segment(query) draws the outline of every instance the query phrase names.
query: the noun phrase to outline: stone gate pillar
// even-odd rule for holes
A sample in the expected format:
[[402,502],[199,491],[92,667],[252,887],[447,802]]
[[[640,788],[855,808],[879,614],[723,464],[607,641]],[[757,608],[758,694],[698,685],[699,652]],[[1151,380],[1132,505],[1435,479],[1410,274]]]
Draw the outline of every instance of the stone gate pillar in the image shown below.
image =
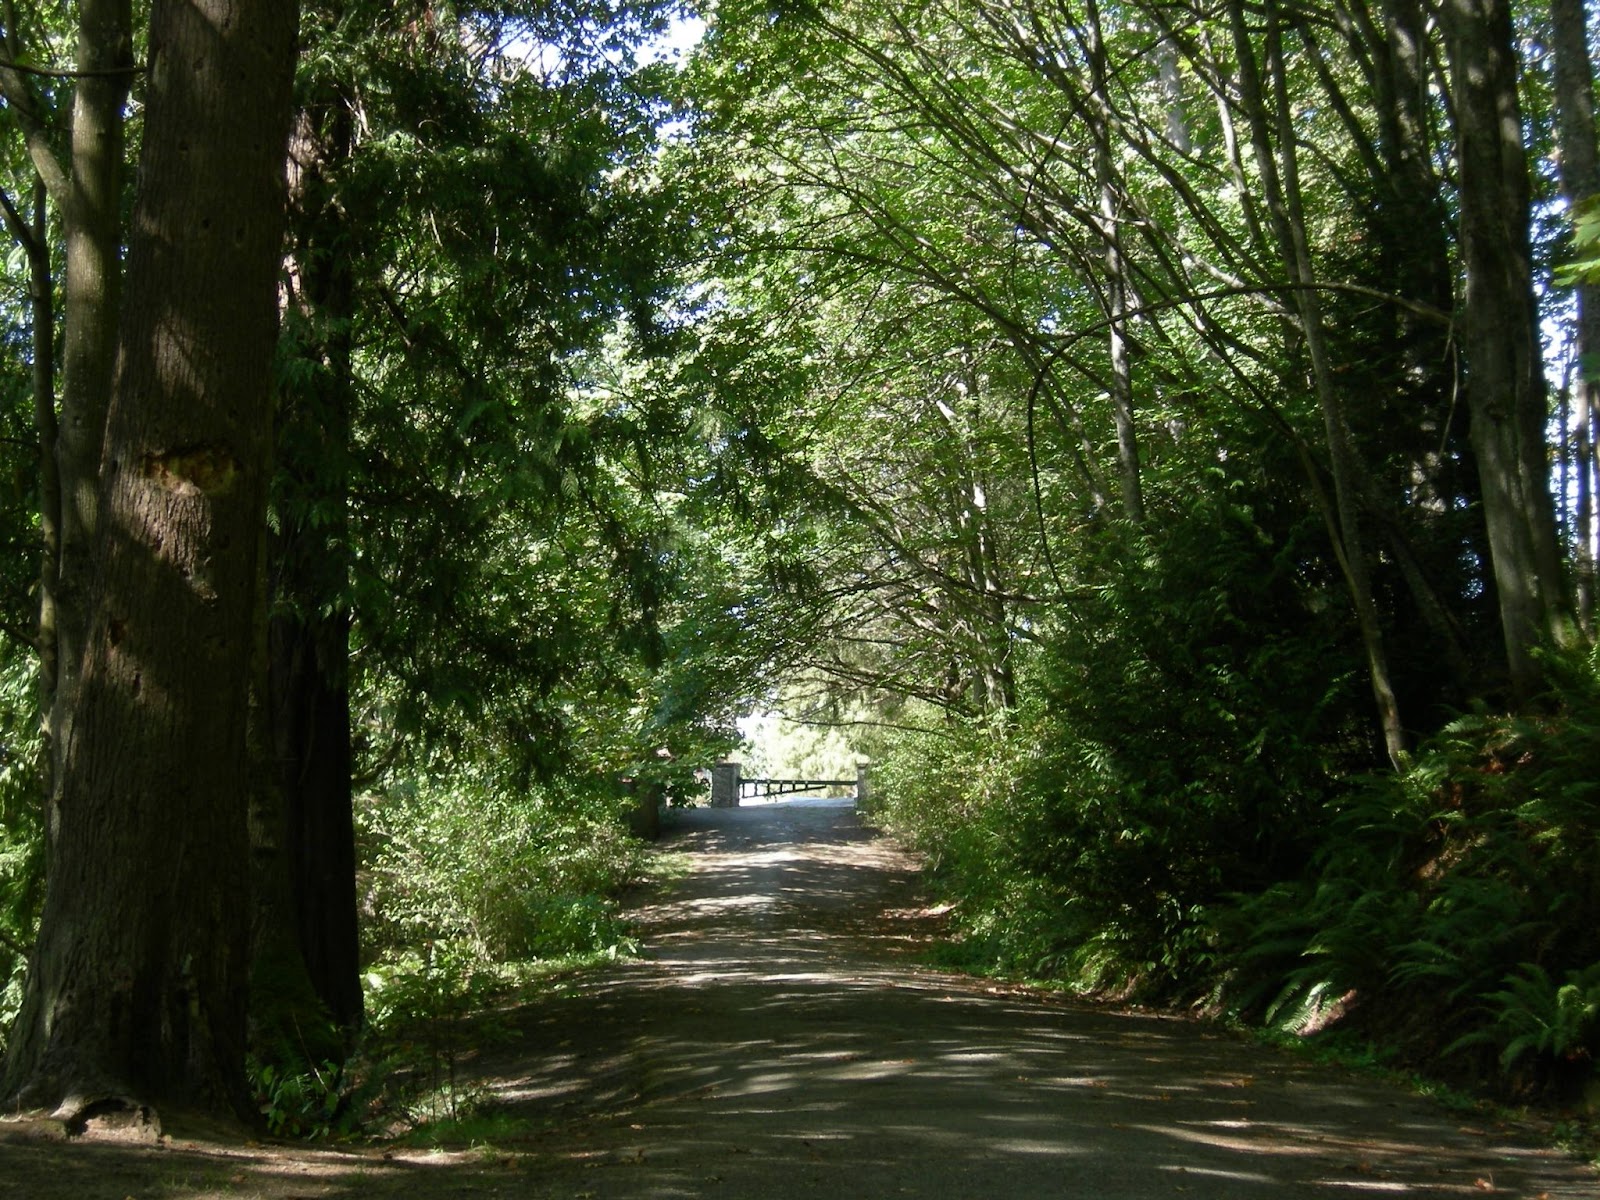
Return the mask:
[[722,762],[714,765],[712,769],[711,807],[723,808],[740,806],[740,764],[736,762]]
[[859,812],[868,813],[872,810],[872,799],[870,777],[870,765],[866,763],[858,763],[856,770],[856,787],[855,800],[856,808]]

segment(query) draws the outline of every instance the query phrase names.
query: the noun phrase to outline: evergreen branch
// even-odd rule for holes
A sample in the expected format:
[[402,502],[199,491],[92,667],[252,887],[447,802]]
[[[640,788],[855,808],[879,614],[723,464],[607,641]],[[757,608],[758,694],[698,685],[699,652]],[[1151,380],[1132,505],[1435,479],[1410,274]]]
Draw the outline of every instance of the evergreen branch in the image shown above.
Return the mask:
[[0,930],[0,947],[10,952],[20,958],[26,959],[29,953],[29,948],[23,945],[3,930]]
[[76,69],[35,67],[0,58],[0,68],[14,71],[20,74],[44,78],[57,79],[108,78],[141,74],[146,71],[146,67],[139,65],[83,70]]

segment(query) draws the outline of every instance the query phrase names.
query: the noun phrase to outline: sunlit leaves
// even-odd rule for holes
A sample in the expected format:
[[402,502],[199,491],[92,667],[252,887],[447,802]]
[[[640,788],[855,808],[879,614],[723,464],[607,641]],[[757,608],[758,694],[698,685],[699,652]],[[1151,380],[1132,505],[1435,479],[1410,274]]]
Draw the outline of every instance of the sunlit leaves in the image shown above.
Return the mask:
[[[1578,206],[1572,213],[1572,260],[1556,270],[1556,279],[1561,285],[1571,287],[1583,284],[1600,284],[1600,196],[1593,196]],[[1592,363],[1585,368],[1594,371]]]

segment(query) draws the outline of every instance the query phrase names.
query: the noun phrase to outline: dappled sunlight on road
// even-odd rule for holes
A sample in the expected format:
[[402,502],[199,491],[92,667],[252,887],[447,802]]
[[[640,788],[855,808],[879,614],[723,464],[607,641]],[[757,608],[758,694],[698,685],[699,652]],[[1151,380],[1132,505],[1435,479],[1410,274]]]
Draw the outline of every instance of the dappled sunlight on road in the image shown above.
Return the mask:
[[524,1039],[552,1051],[531,1073],[484,1082],[505,1105],[566,1115],[558,1128],[577,1148],[552,1156],[593,1197],[754,1196],[1133,1196],[1266,1197],[1372,1191],[1434,1197],[1461,1193],[1593,1198],[1594,1178],[1560,1159],[1514,1152],[1489,1128],[1465,1126],[1409,1095],[1317,1069],[1186,1020],[1097,1008],[928,969],[911,956],[938,917],[918,896],[916,862],[857,823],[849,809],[776,804],[754,809],[679,814],[671,848],[693,856],[689,875],[636,909],[648,957],[573,985],[541,1008]]
[[[152,1188],[149,1149],[94,1145],[73,1156],[61,1195],[197,1200],[243,1194],[275,1200],[400,1200],[443,1185],[452,1196],[538,1200],[882,1200],[887,1197],[1275,1200],[1282,1197],[1499,1195],[1537,1200],[1594,1200],[1600,1189],[1591,1171],[1481,1119],[1451,1115],[1409,1094],[1271,1052],[1195,1022],[1136,1011],[1119,1011],[933,970],[917,957],[941,921],[918,892],[917,863],[836,804],[781,804],[674,816],[670,846],[690,854],[691,871],[634,907],[647,956],[552,986],[493,1016],[516,1036],[479,1052],[467,1046],[452,1065],[457,1086],[508,1131],[449,1152],[420,1149],[297,1149],[292,1157],[202,1140],[168,1146],[170,1172]],[[48,1151],[0,1132],[0,1158],[13,1163]],[[0,1171],[0,1200],[25,1199]]]

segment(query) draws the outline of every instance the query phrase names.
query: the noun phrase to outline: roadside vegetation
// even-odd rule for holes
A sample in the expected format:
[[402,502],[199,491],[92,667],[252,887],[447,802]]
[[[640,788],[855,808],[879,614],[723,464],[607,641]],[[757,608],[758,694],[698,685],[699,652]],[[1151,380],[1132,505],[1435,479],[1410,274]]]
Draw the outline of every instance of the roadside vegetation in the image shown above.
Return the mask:
[[956,944],[944,953],[966,968],[1061,981],[1086,995],[1185,1008],[1253,1028],[1331,1039],[1356,1054],[1506,1100],[1593,1113],[1600,996],[1596,913],[1594,764],[1600,749],[1600,696],[1592,660],[1549,660],[1559,685],[1539,718],[1464,715],[1424,746],[1406,771],[1300,781],[1318,790],[1313,804],[1280,789],[1281,842],[1241,841],[1240,830],[1263,814],[1240,814],[1235,793],[1221,786],[1183,788],[1184,803],[1133,806],[1110,799],[1171,788],[1170,771],[1197,769],[1147,744],[1137,754],[1115,753],[1059,709],[1001,731],[983,730],[899,747],[877,773],[886,821],[928,855],[938,885],[955,904]]
[[[0,287],[0,1100],[49,1107],[129,1098],[238,1113],[287,1134],[471,1119],[452,1064],[488,1038],[504,990],[632,947],[615,898],[641,872],[647,813],[700,795],[696,770],[737,752],[739,719],[775,709],[796,720],[761,765],[846,777],[870,758],[876,810],[929,861],[953,911],[949,961],[1350,1045],[1496,1096],[1590,1114],[1600,1102],[1600,659],[1596,655],[1600,261],[1592,22],[1579,4],[1229,0],[1210,7],[991,0],[853,4],[303,0],[297,51],[282,41],[285,229],[254,252],[181,238],[185,267],[219,286],[215,304],[133,273],[161,259],[143,212],[194,201],[160,147],[193,147],[134,58],[187,7],[84,1],[0,12],[0,194],[9,244]],[[145,389],[115,373],[161,305],[184,306],[208,350],[249,351],[254,401],[221,385],[201,404],[183,361]],[[132,1052],[59,997],[115,997],[134,978],[143,1026],[195,1041]],[[206,518],[171,524],[115,506],[129,477],[163,485]],[[280,216],[270,193],[220,179],[210,205],[254,231]],[[276,340],[238,336],[222,302],[277,319]],[[179,637],[226,608],[228,631]],[[218,129],[212,150],[265,146]],[[249,447],[205,450],[248,425]],[[222,82],[213,114],[242,114]]]

